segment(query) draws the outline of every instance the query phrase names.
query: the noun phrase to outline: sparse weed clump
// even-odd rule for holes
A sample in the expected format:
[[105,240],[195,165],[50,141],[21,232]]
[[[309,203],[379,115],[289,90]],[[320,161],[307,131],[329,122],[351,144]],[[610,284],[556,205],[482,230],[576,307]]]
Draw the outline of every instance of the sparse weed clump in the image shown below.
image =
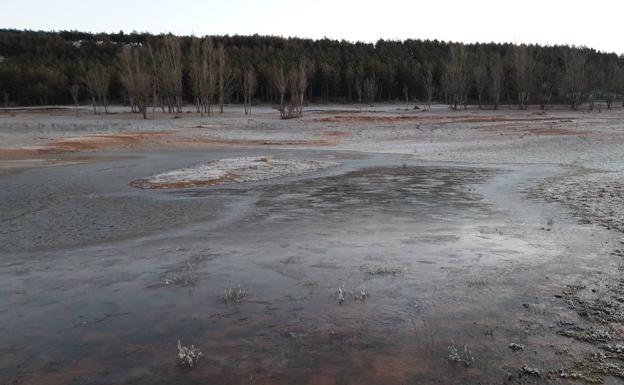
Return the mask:
[[239,285],[235,288],[228,288],[224,289],[224,301],[226,304],[229,303],[241,303],[247,295],[246,290]]
[[192,345],[190,347],[182,346],[180,340],[178,340],[177,350],[178,352],[178,359],[181,365],[186,366],[192,368],[196,366],[200,357],[202,356],[202,352],[197,348]]
[[472,366],[474,362],[474,358],[470,350],[465,346],[464,346],[463,350],[459,350],[456,346],[448,346],[449,353],[448,358],[451,362],[458,363],[462,363],[468,368]]
[[193,269],[192,265],[188,259],[186,259],[185,274],[180,276],[174,276],[163,279],[163,283],[165,286],[176,285],[187,286],[191,286],[194,284],[193,273]]
[[368,265],[366,266],[362,266],[361,269],[364,273],[372,276],[379,275],[391,275],[395,276],[396,275],[401,274],[402,270],[400,268],[386,265]]
[[339,287],[337,293],[337,300],[338,304],[343,304],[348,297],[356,301],[363,301],[367,298],[368,294],[364,285],[358,290],[356,291],[351,290],[347,292],[343,286]]

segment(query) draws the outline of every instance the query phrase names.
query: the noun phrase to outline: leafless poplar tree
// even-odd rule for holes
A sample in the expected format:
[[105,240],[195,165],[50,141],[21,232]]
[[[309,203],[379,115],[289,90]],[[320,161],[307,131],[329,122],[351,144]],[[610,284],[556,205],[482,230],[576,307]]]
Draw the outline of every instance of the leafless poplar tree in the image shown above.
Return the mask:
[[170,113],[180,113],[182,104],[182,56],[179,37],[172,35],[168,35],[163,38],[161,43],[158,47],[151,50],[153,70],[155,77],[154,87],[156,96],[159,98],[163,112],[166,110]]
[[281,64],[275,64],[270,67],[270,72],[269,77],[272,86],[275,91],[278,95],[279,99],[279,109],[281,118],[283,119],[287,117],[285,102],[285,98],[288,84],[287,77]]
[[217,83],[218,93],[219,107],[220,113],[223,113],[223,107],[225,102],[225,98],[231,85],[233,78],[233,71],[229,66],[227,54],[223,45],[221,43],[217,50],[216,60],[218,65],[218,85]]
[[75,82],[70,86],[70,93],[75,107],[78,108],[79,101],[78,101],[80,89],[80,87],[79,83]]
[[153,69],[148,61],[149,54],[142,48],[138,48],[124,47],[119,54],[119,70],[121,82],[125,88],[131,102],[138,110],[142,115],[144,119],[147,119],[147,110],[150,98],[153,97]]
[[581,102],[581,98],[583,90],[583,85],[585,73],[586,59],[586,53],[579,48],[572,47],[566,51],[564,56],[565,82],[564,82],[569,93],[570,101],[572,109],[577,110]]
[[[190,64],[190,73],[191,86],[197,110],[203,118],[205,112],[210,114],[212,110],[212,105],[218,81],[217,76],[217,56],[212,39],[208,37],[201,39],[194,37],[191,42],[190,56],[189,60]],[[224,65],[223,92],[225,96],[228,81],[225,77],[225,58]]]
[[373,106],[374,102],[375,102],[375,98],[377,91],[377,83],[375,79],[373,78],[367,78],[364,80],[363,87],[364,93],[366,96],[369,106]]
[[535,66],[531,51],[527,45],[523,44],[514,48],[514,62],[515,78],[517,86],[518,96],[518,102],[520,110],[526,110],[528,106],[530,94],[532,87],[532,76]]
[[202,92],[203,78],[203,59],[202,42],[200,38],[192,37],[189,58],[190,69],[189,70],[189,76],[191,84],[191,89],[196,107],[197,112],[202,114],[203,118]]
[[354,83],[354,87],[356,92],[357,98],[358,103],[361,104],[363,99],[363,85],[360,76],[356,76],[355,79]]
[[254,68],[251,65],[247,65],[243,71],[243,83],[242,85],[244,97],[244,102],[245,114],[247,115],[251,113],[251,106],[253,98],[256,92],[257,80]]
[[203,80],[204,84],[202,86],[203,93],[202,97],[204,105],[204,111],[211,115],[212,111],[212,105],[214,101],[214,97],[216,92],[217,80],[217,57],[215,47],[211,37],[205,37],[203,44],[203,57],[202,62]]
[[483,102],[483,97],[486,93],[488,88],[489,82],[487,63],[485,52],[481,49],[479,49],[472,71],[474,85],[477,95],[478,104],[478,108],[481,109]]
[[504,78],[504,73],[502,61],[500,54],[494,53],[490,58],[489,66],[490,78],[490,94],[491,100],[494,104],[494,109],[498,110],[499,103],[500,97],[502,90]]
[[608,72],[606,76],[607,98],[607,108],[611,109],[616,99],[617,95],[622,83],[622,70],[619,63],[618,58],[613,58],[609,63],[608,68]]
[[108,113],[107,108],[108,97],[110,81],[110,72],[107,67],[98,63],[96,63],[89,66],[89,68],[84,72],[83,79],[85,86],[89,92],[93,106],[94,114],[97,114],[96,103],[104,107],[105,113]]
[[442,80],[443,86],[449,103],[454,110],[457,110],[459,104],[463,104],[465,110],[467,107],[468,75],[467,76],[466,61],[466,57],[465,46],[457,44],[450,46],[449,56],[445,67],[445,71]]
[[313,71],[311,65],[307,59],[303,58],[294,66],[290,70],[287,77],[288,87],[287,86],[291,101],[288,110],[288,116],[302,116],[306,90],[307,90],[309,72]]
[[427,110],[431,109],[431,101],[433,96],[434,88],[434,82],[432,68],[432,64],[427,62],[423,64],[422,69],[421,80],[422,86],[425,92],[425,96],[427,104]]

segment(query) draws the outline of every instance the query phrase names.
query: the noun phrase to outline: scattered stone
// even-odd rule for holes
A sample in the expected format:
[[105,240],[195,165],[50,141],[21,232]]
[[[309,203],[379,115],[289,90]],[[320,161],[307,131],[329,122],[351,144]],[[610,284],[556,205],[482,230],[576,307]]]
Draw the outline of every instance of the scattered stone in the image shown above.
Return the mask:
[[522,374],[527,375],[535,377],[540,377],[542,373],[541,372],[540,370],[536,368],[532,368],[526,365],[525,365],[520,369],[521,373]]
[[524,350],[524,345],[519,344],[515,343],[510,343],[509,346],[510,349],[514,351],[519,351]]
[[620,354],[624,353],[624,345],[618,344],[612,345],[608,344],[603,346],[603,349],[608,351],[612,353],[615,353]]
[[578,327],[571,328],[559,330],[559,334],[568,337],[581,341],[593,343],[607,342],[612,339],[611,333],[607,329],[599,328],[594,328],[592,327],[588,330]]

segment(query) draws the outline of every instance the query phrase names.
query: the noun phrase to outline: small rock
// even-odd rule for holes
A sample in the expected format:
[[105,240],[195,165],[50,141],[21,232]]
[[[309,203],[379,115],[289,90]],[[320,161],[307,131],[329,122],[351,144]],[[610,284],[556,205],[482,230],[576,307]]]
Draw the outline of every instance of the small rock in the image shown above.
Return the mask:
[[510,343],[509,346],[510,349],[514,351],[520,351],[524,349],[524,345],[519,344],[515,343]]
[[536,368],[532,368],[526,365],[525,365],[520,369],[522,374],[525,374],[530,376],[539,377],[541,376],[541,372],[540,370]]

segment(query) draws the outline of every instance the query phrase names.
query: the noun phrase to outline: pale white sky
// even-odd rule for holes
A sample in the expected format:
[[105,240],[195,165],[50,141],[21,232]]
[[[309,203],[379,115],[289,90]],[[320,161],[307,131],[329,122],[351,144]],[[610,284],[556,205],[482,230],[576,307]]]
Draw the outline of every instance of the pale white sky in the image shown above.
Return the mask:
[[97,0],[0,0],[0,28],[55,30],[72,29],[95,32],[131,31],[170,32],[181,34],[262,34],[316,38],[326,37],[354,41],[375,41],[380,38],[389,39],[421,38],[473,42],[501,42],[584,45],[605,51],[624,53],[624,38],[621,31],[624,18],[624,0],[498,0],[432,0],[426,1],[376,0],[332,0],[286,1],[282,0],[247,1],[243,0]]

